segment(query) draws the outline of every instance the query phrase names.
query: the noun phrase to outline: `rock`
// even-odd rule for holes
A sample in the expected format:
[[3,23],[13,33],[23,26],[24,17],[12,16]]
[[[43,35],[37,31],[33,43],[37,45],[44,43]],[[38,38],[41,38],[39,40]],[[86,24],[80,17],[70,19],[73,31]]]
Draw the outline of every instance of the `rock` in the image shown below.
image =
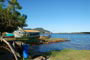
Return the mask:
[[34,60],[46,60],[46,58],[42,56],[40,56],[33,59]]

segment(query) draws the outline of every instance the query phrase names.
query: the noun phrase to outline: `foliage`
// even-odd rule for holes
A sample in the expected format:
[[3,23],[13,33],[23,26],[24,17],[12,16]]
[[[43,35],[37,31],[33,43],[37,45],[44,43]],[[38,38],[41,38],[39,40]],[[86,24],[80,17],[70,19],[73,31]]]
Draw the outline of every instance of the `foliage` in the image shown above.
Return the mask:
[[[27,17],[26,15],[22,15],[18,10],[22,9],[22,8],[17,1],[18,0],[0,0],[0,32],[12,32],[18,28],[16,27],[21,27],[26,26],[25,22]],[[8,2],[7,6],[3,3]]]

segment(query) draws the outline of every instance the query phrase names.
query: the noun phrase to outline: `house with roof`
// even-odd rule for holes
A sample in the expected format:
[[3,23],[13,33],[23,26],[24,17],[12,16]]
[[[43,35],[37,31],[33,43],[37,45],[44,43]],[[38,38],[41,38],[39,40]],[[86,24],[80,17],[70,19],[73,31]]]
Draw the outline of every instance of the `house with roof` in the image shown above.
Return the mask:
[[25,29],[25,30],[19,27],[17,31],[14,32],[15,37],[19,37],[17,38],[22,37],[35,38],[39,38],[40,36],[40,31],[36,30]]
[[40,36],[40,31],[36,30],[24,30],[25,33],[27,37],[32,38],[39,38]]

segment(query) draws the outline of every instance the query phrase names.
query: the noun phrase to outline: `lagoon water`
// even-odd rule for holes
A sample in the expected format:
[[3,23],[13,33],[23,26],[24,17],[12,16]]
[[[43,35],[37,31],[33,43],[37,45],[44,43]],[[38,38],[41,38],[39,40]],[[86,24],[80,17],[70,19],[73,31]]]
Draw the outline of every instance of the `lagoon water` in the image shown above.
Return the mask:
[[90,50],[90,34],[52,34],[51,37],[54,38],[64,38],[70,40],[70,41],[65,42],[61,42],[50,44],[45,44],[37,46],[35,47],[39,50],[38,51],[42,52],[46,52],[54,50],[59,50],[68,49],[81,50]]

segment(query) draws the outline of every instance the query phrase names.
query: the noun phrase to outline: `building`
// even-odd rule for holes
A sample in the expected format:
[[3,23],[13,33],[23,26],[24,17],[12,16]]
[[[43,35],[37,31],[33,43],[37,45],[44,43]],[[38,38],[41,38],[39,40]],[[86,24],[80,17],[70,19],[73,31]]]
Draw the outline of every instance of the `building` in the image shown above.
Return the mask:
[[13,34],[14,34],[16,38],[20,38],[24,36],[24,30],[22,28],[18,27],[18,30],[14,31]]
[[27,29],[23,29],[19,27],[18,26],[18,30],[14,31],[14,34],[16,38],[26,37],[33,38],[37,38],[35,37],[39,38],[40,36],[40,31],[36,30]]
[[36,30],[24,30],[25,33],[27,37],[32,38],[39,38],[40,36],[40,31]]

